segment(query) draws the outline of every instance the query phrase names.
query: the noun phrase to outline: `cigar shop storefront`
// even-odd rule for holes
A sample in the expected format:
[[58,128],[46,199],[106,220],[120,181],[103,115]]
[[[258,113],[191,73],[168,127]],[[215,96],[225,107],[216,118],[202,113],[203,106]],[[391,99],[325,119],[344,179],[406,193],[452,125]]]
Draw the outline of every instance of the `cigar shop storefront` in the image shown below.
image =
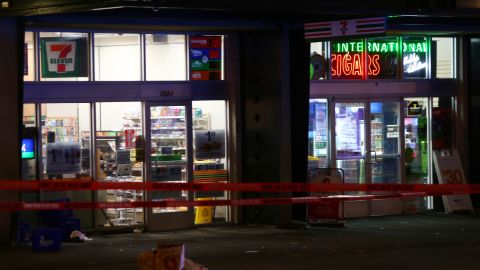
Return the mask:
[[[454,129],[457,111],[457,51],[458,40],[455,35],[439,35],[422,33],[410,34],[397,31],[392,35],[387,28],[387,18],[376,18],[335,22],[310,23],[305,25],[305,38],[310,44],[310,89],[308,141],[309,168],[341,168],[344,183],[381,183],[430,184],[434,182],[432,151],[436,149],[451,148],[455,146],[455,138],[461,130]],[[344,202],[345,217],[355,217],[422,212],[433,208],[433,200],[430,196],[413,199],[363,200]],[[368,195],[360,192],[352,193],[358,195]]]

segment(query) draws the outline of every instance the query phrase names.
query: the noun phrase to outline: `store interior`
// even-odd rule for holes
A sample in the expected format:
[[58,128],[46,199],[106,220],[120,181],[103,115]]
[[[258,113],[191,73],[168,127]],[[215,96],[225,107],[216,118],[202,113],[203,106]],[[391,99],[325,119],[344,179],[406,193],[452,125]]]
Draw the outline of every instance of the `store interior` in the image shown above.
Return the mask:
[[[343,169],[345,183],[367,183],[366,177],[372,177],[367,182],[376,183],[432,184],[437,180],[432,167],[432,150],[451,147],[453,140],[452,126],[454,122],[453,115],[454,98],[448,97],[411,97],[402,99],[403,104],[397,101],[378,101],[369,103],[369,115],[365,115],[368,103],[356,102],[334,103],[335,121],[335,133],[331,135],[330,128],[332,124],[328,113],[329,99],[310,99],[309,136],[309,168],[325,168],[330,167],[330,156],[331,150],[336,151],[336,167]],[[433,208],[433,199],[429,197],[406,200],[406,211],[417,212]],[[404,140],[404,165],[401,164],[401,156],[400,141],[402,136]],[[365,134],[370,134],[370,149],[367,149]],[[369,119],[370,132],[366,133],[365,119]],[[400,121],[403,121],[403,136],[400,134]],[[335,149],[331,149],[331,140],[335,140]],[[404,170],[405,179],[403,183],[401,170]],[[404,110],[401,119],[400,108]],[[366,175],[366,169],[370,169],[370,173]]]
[[[186,182],[190,181],[206,183],[228,181],[228,171],[226,142],[227,136],[226,102],[222,100],[192,101],[191,106],[183,105],[154,104],[150,106],[141,102],[54,103],[25,104],[23,122],[26,127],[36,127],[36,111],[40,112],[39,134],[36,139],[39,143],[40,154],[34,158],[24,159],[24,178],[34,179],[38,172],[41,179],[77,179],[81,178],[116,182],[129,181]],[[132,209],[101,209],[94,212],[81,210],[75,211],[75,215],[80,221],[82,227],[133,226],[145,223],[146,214],[142,208]],[[72,201],[97,201],[102,202],[143,201],[148,197],[143,190],[102,190],[94,192],[41,192],[37,199],[44,201],[49,201],[67,198]],[[200,193],[154,191],[150,198],[154,200],[223,199],[228,197],[227,192],[206,192]],[[225,206],[211,207],[206,222],[197,217],[199,224],[226,221],[228,213]],[[153,208],[153,215],[169,212],[185,211],[185,208]],[[63,149],[62,158],[78,150],[79,159],[68,156],[67,162],[60,164],[58,153]],[[91,131],[91,107],[95,107],[95,131]],[[191,107],[191,123],[186,116],[186,109]],[[192,144],[192,153],[188,153],[188,144]],[[151,132],[145,137],[146,129]],[[91,151],[93,142],[96,150]],[[149,120],[144,108],[148,110]],[[188,138],[192,138],[192,142],[188,143]],[[40,166],[37,173],[36,164]],[[186,136],[190,131],[192,136]],[[145,152],[150,148],[150,153]]]

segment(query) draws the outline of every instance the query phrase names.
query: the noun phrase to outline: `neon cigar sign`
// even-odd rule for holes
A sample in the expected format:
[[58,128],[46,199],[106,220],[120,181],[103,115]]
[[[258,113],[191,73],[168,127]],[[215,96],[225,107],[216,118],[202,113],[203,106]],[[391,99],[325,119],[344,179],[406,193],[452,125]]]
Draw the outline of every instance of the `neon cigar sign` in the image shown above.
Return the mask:
[[406,39],[402,43],[396,38],[387,38],[383,40],[375,39],[366,41],[360,40],[341,42],[332,42],[332,49],[330,63],[332,79],[364,79],[368,76],[370,78],[395,78],[399,76],[397,71],[398,63],[397,59],[400,54],[400,49],[403,53],[403,68],[405,73],[414,73],[426,69],[427,65],[426,61],[427,45],[426,41],[423,39],[410,40]]

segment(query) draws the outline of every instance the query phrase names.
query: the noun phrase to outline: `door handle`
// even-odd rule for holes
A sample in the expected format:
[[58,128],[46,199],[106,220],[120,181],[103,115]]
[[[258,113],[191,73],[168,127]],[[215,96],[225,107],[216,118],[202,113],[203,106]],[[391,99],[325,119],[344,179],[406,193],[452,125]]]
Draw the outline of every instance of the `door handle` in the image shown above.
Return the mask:
[[374,158],[372,160],[372,155],[370,155],[372,154],[368,155],[369,161],[365,163],[372,164],[376,164],[377,160],[377,155],[375,150],[370,150],[366,152],[371,153],[373,153]]

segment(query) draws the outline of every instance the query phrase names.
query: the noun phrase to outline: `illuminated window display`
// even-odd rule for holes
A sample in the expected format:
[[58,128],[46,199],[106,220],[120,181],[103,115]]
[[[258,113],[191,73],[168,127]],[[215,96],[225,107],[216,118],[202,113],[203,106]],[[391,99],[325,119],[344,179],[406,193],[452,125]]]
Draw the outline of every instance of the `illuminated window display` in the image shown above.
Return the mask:
[[431,41],[431,67],[432,78],[452,79],[456,77],[455,61],[456,53],[456,48],[455,44],[457,39],[450,37],[434,37]]
[[398,78],[398,73],[399,61],[398,57],[399,53],[398,38],[396,37],[389,37],[385,38],[377,38],[367,39],[367,62],[368,78],[374,79],[375,78]]
[[310,44],[310,80],[320,80],[327,79],[328,71],[328,62],[326,58],[328,50],[328,42],[315,42]]
[[97,33],[95,33],[94,36],[95,80],[102,81],[132,81],[141,80],[141,56],[140,35],[138,34]]
[[[371,79],[395,79],[399,78],[410,79],[420,79],[429,77],[430,38],[425,37],[384,37],[364,39],[358,39],[335,41],[331,42],[329,59],[330,67],[330,79],[352,79],[356,80]],[[435,39],[435,44],[440,44],[442,48],[448,52],[437,53],[444,63],[450,69],[443,71],[438,68],[434,71],[440,70],[441,77],[448,78],[453,72],[453,68],[447,65],[452,61],[452,57],[447,57],[452,50],[445,41],[441,39]],[[312,68],[314,68],[311,58],[311,79],[319,79],[323,76],[313,76]]]
[[88,81],[88,67],[89,63],[88,58],[88,33],[50,32],[39,32],[40,54],[40,81]]
[[427,60],[428,47],[426,38],[403,38],[402,53],[403,51],[403,78],[426,78],[428,65]]
[[355,41],[343,42],[332,42],[332,52],[330,56],[331,71],[331,75],[332,79],[365,79],[365,59],[364,48],[365,48],[363,40],[353,40]]

